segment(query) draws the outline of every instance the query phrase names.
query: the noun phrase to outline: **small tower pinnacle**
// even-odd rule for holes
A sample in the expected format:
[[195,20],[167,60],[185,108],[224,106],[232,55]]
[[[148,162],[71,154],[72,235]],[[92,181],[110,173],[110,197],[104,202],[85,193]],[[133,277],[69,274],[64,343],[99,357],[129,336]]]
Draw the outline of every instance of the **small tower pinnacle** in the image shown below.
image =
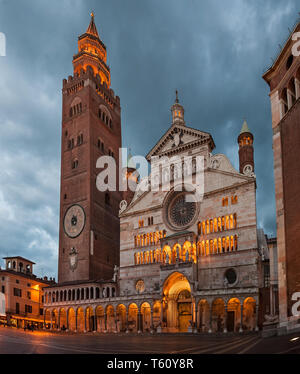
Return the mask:
[[172,106],[171,108],[172,116],[172,125],[185,125],[184,116],[184,109],[182,105],[180,104],[179,103],[178,94],[178,90],[176,90],[175,93],[176,93],[176,97],[175,102]]
[[254,153],[253,142],[254,138],[252,133],[250,131],[246,120],[244,120],[239,136],[238,135],[239,153],[240,173],[250,176],[254,173]]

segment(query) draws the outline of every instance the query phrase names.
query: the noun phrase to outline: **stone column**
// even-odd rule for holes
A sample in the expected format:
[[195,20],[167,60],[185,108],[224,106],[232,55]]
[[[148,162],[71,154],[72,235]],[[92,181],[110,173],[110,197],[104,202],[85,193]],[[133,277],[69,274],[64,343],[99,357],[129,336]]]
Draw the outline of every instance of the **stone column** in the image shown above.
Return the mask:
[[153,320],[153,310],[154,309],[150,308],[150,332],[152,335],[154,331]]
[[107,333],[107,314],[105,311],[104,316],[104,333]]
[[160,320],[160,324],[157,328],[157,333],[161,333],[162,332],[163,316],[163,301],[161,301],[161,307]]
[[273,286],[274,285],[270,284],[270,315],[274,316],[273,315],[275,314],[273,298]]
[[57,326],[58,324],[57,329],[59,331],[61,331],[60,324],[60,315],[61,313],[59,309],[58,314],[58,321]]
[[195,331],[193,332],[198,333],[198,303],[196,299],[195,302]]
[[213,306],[211,303],[210,307],[210,311],[209,324],[209,329],[208,333],[212,333],[212,310]]
[[239,332],[242,333],[243,331],[243,326],[242,328],[243,322],[243,304],[241,301],[241,320]]
[[258,324],[259,310],[259,306],[257,301],[256,303],[256,318],[255,331],[259,331]]
[[142,331],[142,315],[140,311],[138,311],[137,318],[137,331],[139,335]]
[[78,309],[76,309],[75,314],[75,332],[77,332],[78,324],[77,320],[78,316]]
[[66,329],[67,333],[69,330],[69,314],[67,309],[66,311],[66,324],[67,324]]
[[223,332],[226,333],[228,332],[227,327],[227,323],[228,309],[227,302],[224,307],[224,328]]
[[53,317],[52,319],[53,315],[53,311],[51,309],[50,316],[50,330],[54,329],[53,328]]
[[126,308],[126,315],[125,316],[126,320],[125,324],[126,322],[126,329],[125,333],[128,334],[129,333],[128,326],[128,318],[129,314]]
[[95,307],[94,316],[94,332],[97,332],[97,327],[98,329],[97,324],[98,326],[97,315],[97,311]]
[[86,313],[87,315],[86,310],[85,308],[84,311],[84,333],[88,332],[87,331],[86,320]]

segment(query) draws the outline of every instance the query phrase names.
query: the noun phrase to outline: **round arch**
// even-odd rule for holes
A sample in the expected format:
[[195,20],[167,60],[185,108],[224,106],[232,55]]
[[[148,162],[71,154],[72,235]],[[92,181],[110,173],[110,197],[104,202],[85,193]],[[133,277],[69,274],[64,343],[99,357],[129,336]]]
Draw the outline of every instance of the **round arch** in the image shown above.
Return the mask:
[[138,330],[138,306],[134,303],[133,303],[129,305],[128,310],[128,330],[131,332],[137,332]]
[[117,330],[119,332],[125,332],[127,329],[126,312],[126,308],[124,304],[119,304],[116,309]]
[[225,323],[225,303],[223,299],[222,298],[218,298],[213,301],[212,306],[212,331],[215,332],[222,332],[224,331]]
[[182,273],[174,272],[166,279],[163,286],[162,305],[162,327],[166,329],[169,332],[186,332],[190,328],[193,317],[191,289],[189,281]]
[[239,299],[237,298],[232,298],[228,301],[227,306],[227,316],[226,327],[228,332],[238,332],[241,326],[241,303]]
[[150,332],[152,328],[151,323],[151,307],[149,303],[148,302],[144,302],[141,306],[140,308],[141,314],[141,330],[144,332]]
[[103,306],[99,305],[98,305],[95,310],[95,314],[97,322],[97,331],[102,332],[104,332],[106,330],[105,327],[105,315]]
[[253,297],[249,297],[244,300],[243,307],[243,329],[247,331],[251,331],[256,329],[256,305],[257,305],[256,301]]
[[114,308],[112,305],[108,305],[106,308],[107,322],[106,331],[110,332],[114,332],[116,331],[116,327],[115,314]]
[[71,331],[76,331],[76,314],[75,310],[71,307],[70,307],[67,312],[68,314],[68,330]]
[[210,307],[209,302],[205,299],[201,299],[203,300],[199,300],[198,305],[198,323],[199,331],[202,332],[209,332],[210,326]]
[[77,331],[82,332],[86,331],[85,330],[85,316],[84,309],[82,307],[78,307],[76,311],[77,327]]

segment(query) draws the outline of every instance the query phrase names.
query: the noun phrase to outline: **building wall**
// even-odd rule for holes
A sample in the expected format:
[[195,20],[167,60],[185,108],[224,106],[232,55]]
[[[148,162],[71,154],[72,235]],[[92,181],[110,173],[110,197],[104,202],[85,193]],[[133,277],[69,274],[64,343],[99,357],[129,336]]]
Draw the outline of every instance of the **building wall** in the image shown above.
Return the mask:
[[[39,281],[30,277],[24,277],[21,273],[10,271],[11,272],[4,271],[0,271],[0,291],[4,291],[5,298],[6,312],[8,315],[13,316],[25,317],[29,319],[36,319],[43,321],[43,313],[39,313],[43,311],[43,293],[44,295],[43,287],[47,287],[48,284]],[[32,311],[25,312],[25,305],[32,307]],[[19,297],[15,295],[14,289],[18,289],[21,293]],[[19,313],[17,313],[17,302],[19,305]]]
[[[274,168],[277,234],[278,258],[278,270],[279,314],[281,327],[286,327],[291,320],[295,319],[291,314],[292,294],[300,290],[300,265],[297,247],[300,239],[299,220],[299,198],[300,190],[299,186],[300,178],[298,158],[300,140],[299,123],[300,73],[300,58],[295,56],[291,58],[293,42],[290,37],[273,66],[264,74],[264,78],[270,87],[270,94],[272,118],[273,138]],[[298,24],[293,32],[300,31],[300,24]]]

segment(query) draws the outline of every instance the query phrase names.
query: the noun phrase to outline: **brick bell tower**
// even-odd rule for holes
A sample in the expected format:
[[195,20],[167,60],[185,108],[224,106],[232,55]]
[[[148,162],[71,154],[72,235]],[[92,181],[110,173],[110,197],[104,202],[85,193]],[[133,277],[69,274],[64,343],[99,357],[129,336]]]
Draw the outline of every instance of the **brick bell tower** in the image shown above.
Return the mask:
[[254,151],[253,144],[254,138],[248,127],[246,120],[245,120],[243,124],[242,128],[237,140],[239,145],[239,169],[240,173],[245,174],[249,174],[254,173]]
[[96,186],[96,178],[101,170],[96,168],[97,159],[102,155],[111,156],[115,158],[117,169],[117,187],[119,182],[118,168],[119,162],[119,149],[121,145],[121,138],[120,99],[110,87],[110,70],[106,63],[107,56],[106,47],[100,39],[96,27],[93,14],[91,14],[91,21],[85,33],[78,38],[78,52],[73,58],[74,75],[63,80],[62,99],[62,131],[61,154],[61,182],[60,215],[59,250],[58,283],[92,280],[111,280],[113,276],[114,265],[119,266],[120,230],[118,213],[121,196],[118,191],[113,191],[100,192]]

